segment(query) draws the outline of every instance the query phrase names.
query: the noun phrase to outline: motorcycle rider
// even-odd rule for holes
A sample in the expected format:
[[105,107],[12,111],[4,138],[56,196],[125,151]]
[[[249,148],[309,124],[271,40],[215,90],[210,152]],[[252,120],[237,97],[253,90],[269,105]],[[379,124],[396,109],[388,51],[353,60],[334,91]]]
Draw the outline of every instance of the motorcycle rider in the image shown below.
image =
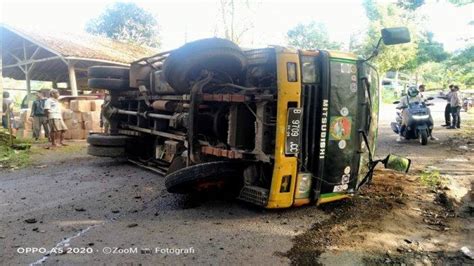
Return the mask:
[[[401,110],[401,113],[402,121],[400,130],[399,135],[396,140],[397,142],[401,142],[403,137],[402,133],[405,129],[407,125],[408,117],[409,113],[407,109],[410,103],[420,102],[424,102],[425,101],[421,96],[419,90],[415,87],[410,87],[407,91],[407,95],[401,97],[400,101],[396,108]],[[433,140],[439,140],[433,136],[430,133],[430,139]]]

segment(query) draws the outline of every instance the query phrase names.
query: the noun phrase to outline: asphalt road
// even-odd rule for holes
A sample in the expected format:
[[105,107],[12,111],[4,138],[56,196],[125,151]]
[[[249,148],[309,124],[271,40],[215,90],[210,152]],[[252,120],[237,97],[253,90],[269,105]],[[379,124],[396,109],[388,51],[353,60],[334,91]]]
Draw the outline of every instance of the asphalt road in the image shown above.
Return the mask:
[[[292,237],[306,230],[317,221],[326,217],[317,207],[309,207],[276,211],[266,211],[237,201],[216,199],[198,200],[168,193],[164,188],[164,179],[151,172],[140,169],[124,162],[87,156],[83,147],[74,155],[54,154],[45,150],[35,165],[22,170],[0,173],[0,265],[47,263],[69,265],[95,263],[121,263],[149,265],[156,264],[207,264],[238,263],[243,260],[257,264],[288,264],[289,260],[277,252],[285,252],[292,247]],[[71,252],[63,255],[52,253],[48,256],[43,255],[51,250],[61,252],[61,248]],[[35,223],[26,223],[27,218]]]
[[[244,261],[253,264],[288,264],[290,260],[281,254],[291,249],[293,237],[309,229],[313,224],[328,218],[327,214],[313,206],[273,211],[265,210],[234,200],[210,199],[196,199],[168,193],[164,187],[164,179],[151,172],[141,169],[122,161],[104,158],[97,158],[85,155],[85,143],[76,144],[68,151],[48,151],[39,149],[34,156],[34,164],[22,170],[0,172],[0,265],[47,263],[56,265],[107,264],[137,265],[170,264],[240,264]],[[390,129],[389,124],[395,116],[394,106],[383,106],[380,117],[379,154],[391,152],[416,156],[422,146],[415,141],[399,144],[395,143],[396,136]],[[441,141],[450,133],[439,127],[444,109],[444,101],[436,100],[432,111]],[[437,143],[431,143],[431,148],[436,149]]]

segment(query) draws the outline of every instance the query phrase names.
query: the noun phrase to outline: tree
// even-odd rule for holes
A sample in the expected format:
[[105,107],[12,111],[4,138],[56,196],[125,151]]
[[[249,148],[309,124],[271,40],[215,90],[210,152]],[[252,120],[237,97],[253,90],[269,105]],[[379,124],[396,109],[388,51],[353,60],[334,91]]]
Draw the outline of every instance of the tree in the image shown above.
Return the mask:
[[86,26],[86,31],[95,35],[99,35],[118,40],[147,45],[153,47],[160,47],[158,25],[157,21],[152,14],[139,7],[133,3],[117,2],[107,8],[100,16],[89,21]]
[[425,0],[398,0],[397,5],[402,8],[409,10],[414,11],[418,8],[422,6],[425,2]]
[[446,60],[450,55],[445,51],[442,43],[437,42],[433,40],[433,32],[425,32],[420,40],[418,44],[417,60],[417,64],[420,65],[424,63],[429,61],[436,62],[440,62]]
[[369,19],[369,26],[361,45],[353,45],[353,47],[360,47],[354,51],[364,56],[368,57],[372,52],[381,35],[381,29],[389,27],[397,27],[404,26],[408,27],[411,33],[412,42],[405,44],[390,46],[387,47],[382,45],[379,50],[379,55],[374,59],[375,63],[378,67],[380,73],[384,73],[389,70],[397,71],[403,69],[408,62],[412,61],[416,57],[417,51],[415,18],[413,13],[390,3],[386,4],[380,4],[372,0],[365,0],[363,4],[366,14]]
[[331,49],[333,50],[342,48],[340,43],[330,41],[328,33],[326,27],[323,23],[315,22],[314,21],[307,24],[300,23],[293,28],[288,31],[287,34],[289,44],[296,47],[304,49]]
[[363,5],[367,18],[371,21],[376,21],[380,19],[380,15],[378,10],[377,5],[375,0],[365,0],[363,1]]
[[457,6],[462,6],[474,3],[474,1],[472,0],[447,0],[451,3]]
[[457,82],[462,84],[467,87],[471,87],[474,86],[474,45],[471,45],[455,54],[452,59],[448,63],[448,67],[454,71],[456,71]]
[[240,44],[244,35],[254,27],[251,14],[252,10],[251,6],[248,0],[220,0],[219,3],[220,23],[216,27],[216,35],[221,36],[238,44]]

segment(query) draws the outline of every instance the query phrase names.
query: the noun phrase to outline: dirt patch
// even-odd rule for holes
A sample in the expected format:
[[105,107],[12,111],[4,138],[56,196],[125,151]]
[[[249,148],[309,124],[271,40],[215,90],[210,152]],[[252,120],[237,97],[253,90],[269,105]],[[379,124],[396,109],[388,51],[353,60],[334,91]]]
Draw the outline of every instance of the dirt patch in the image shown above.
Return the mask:
[[[331,215],[329,219],[314,225],[310,230],[298,236],[294,240],[294,246],[286,255],[291,259],[292,264],[301,265],[306,265],[314,263],[318,261],[318,257],[329,249],[334,250],[350,247],[357,245],[364,241],[367,236],[359,232],[369,229],[373,229],[377,226],[377,222],[394,208],[398,209],[404,207],[407,196],[404,192],[406,185],[412,185],[401,176],[393,173],[383,174],[377,171],[371,185],[365,186],[358,195],[350,199],[327,204],[320,206],[323,211]],[[342,236],[353,236],[351,237],[340,237]]]
[[[433,188],[422,185],[418,177],[406,176],[391,172],[376,171],[372,184],[362,189],[358,195],[350,199],[321,206],[323,211],[332,216],[328,219],[314,225],[310,230],[294,238],[294,247],[285,254],[294,265],[323,264],[331,264],[338,265],[347,263],[377,265],[382,263],[401,264],[455,264],[472,262],[461,253],[456,243],[461,243],[466,239],[457,239],[449,234],[459,234],[465,229],[457,222],[459,218],[455,210],[456,205],[451,198],[447,195],[444,187]],[[445,243],[448,239],[456,244],[452,247]]]

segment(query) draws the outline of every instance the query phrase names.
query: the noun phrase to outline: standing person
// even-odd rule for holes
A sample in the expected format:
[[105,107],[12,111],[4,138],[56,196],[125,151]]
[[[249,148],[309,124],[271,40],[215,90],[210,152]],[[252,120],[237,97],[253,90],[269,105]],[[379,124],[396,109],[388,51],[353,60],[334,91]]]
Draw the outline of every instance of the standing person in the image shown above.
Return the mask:
[[452,122],[450,127],[449,128],[451,129],[460,128],[460,112],[462,105],[462,100],[459,92],[460,88],[456,85],[453,90],[450,99],[451,110],[452,118]]
[[37,140],[38,140],[40,136],[41,128],[43,127],[45,133],[45,137],[49,139],[49,130],[48,119],[46,116],[44,108],[46,100],[41,92],[37,92],[36,95],[36,99],[33,103],[32,105],[31,116],[33,119],[33,137]]
[[6,92],[3,92],[2,111],[2,124],[3,128],[8,129],[10,124],[10,127],[12,127],[12,121],[14,120],[13,113],[13,101],[10,97],[10,96],[9,92],[4,91]]
[[447,104],[446,105],[444,114],[445,118],[445,124],[441,126],[447,127],[450,127],[451,125],[451,104],[450,104],[452,92],[454,88],[454,85],[452,84],[450,85],[449,86],[449,91],[446,95]]
[[420,98],[424,101],[426,100],[424,96],[425,88],[426,90],[425,85],[421,84],[423,85],[419,85],[419,89],[418,87]]
[[68,129],[63,120],[61,110],[60,104],[58,100],[59,96],[59,91],[53,88],[50,92],[50,97],[45,101],[44,108],[46,114],[48,118],[51,134],[51,139],[52,147],[61,146],[59,145],[66,146],[63,142],[64,138],[64,132],[68,130]]
[[107,134],[109,134],[110,123],[106,117],[104,113],[106,107],[110,102],[110,95],[106,95],[103,103],[101,106],[101,110],[100,115],[101,113],[100,120],[100,127],[103,128],[103,132]]

